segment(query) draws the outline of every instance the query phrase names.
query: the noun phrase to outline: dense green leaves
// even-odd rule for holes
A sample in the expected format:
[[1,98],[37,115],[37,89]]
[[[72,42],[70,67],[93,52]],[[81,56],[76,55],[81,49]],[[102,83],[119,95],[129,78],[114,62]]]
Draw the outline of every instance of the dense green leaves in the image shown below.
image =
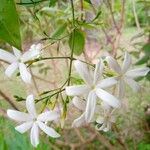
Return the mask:
[[11,45],[19,49],[21,49],[21,38],[19,28],[19,24],[18,15],[16,9],[15,4],[13,0],[1,0],[0,5],[0,38],[5,41],[9,43]]
[[85,43],[85,37],[83,31],[79,30],[73,30],[75,31],[71,33],[69,40],[69,44],[71,51],[73,48],[74,54],[79,55],[83,52]]

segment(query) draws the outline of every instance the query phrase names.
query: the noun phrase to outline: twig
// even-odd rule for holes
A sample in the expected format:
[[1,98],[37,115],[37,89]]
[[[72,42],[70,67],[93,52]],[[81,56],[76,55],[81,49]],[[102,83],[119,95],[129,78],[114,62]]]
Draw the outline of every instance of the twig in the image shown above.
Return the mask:
[[19,110],[17,107],[7,95],[0,90],[0,95],[11,105],[14,109]]

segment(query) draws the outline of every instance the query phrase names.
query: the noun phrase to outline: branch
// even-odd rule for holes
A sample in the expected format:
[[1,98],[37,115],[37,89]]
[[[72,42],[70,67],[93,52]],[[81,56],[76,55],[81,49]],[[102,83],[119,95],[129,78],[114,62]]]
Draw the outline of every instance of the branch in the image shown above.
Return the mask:
[[0,95],[11,105],[14,109],[19,110],[17,107],[7,95],[0,90]]

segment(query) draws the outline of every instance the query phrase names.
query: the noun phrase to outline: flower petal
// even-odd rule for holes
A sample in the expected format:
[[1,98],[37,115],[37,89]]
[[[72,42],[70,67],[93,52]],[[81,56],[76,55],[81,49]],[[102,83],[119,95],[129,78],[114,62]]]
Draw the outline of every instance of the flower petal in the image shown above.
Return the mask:
[[74,97],[72,100],[72,101],[75,106],[76,107],[81,110],[85,110],[86,106],[86,102],[78,97]]
[[35,50],[30,50],[24,53],[21,58],[22,62],[26,62],[35,58],[40,55],[40,50],[38,49],[33,49]]
[[6,61],[10,63],[12,63],[16,61],[17,61],[17,59],[13,54],[1,49],[0,50],[0,60],[2,60]]
[[14,72],[15,72],[18,67],[18,63],[16,62],[15,62],[10,65],[8,67],[5,71],[6,76],[11,77]]
[[38,120],[38,124],[41,130],[42,130],[48,135],[51,137],[56,138],[60,137],[60,133],[59,135],[53,128],[47,126],[43,123],[39,121]]
[[112,95],[105,91],[101,89],[97,89],[96,92],[97,96],[109,105],[115,108],[117,108],[121,105],[120,104],[119,100]]
[[104,118],[100,116],[96,119],[96,122],[99,124],[103,124],[104,122]]
[[14,128],[19,132],[22,133],[24,133],[32,127],[33,123],[31,120],[30,122],[26,122]]
[[125,80],[126,83],[132,88],[134,92],[138,92],[140,89],[140,87],[138,83],[132,79],[128,77],[126,77]]
[[87,65],[78,60],[76,60],[75,62],[74,60],[74,65],[76,70],[81,77],[85,82],[86,83],[89,85],[91,85],[93,81],[92,80],[91,74],[90,73],[87,67]]
[[38,121],[46,122],[47,121],[52,121],[58,119],[60,115],[56,112],[54,111],[47,111],[45,112],[40,114],[37,118]]
[[146,67],[144,68],[140,68],[131,70],[126,73],[126,76],[133,78],[140,77],[148,75],[147,74],[150,70],[150,68]]
[[26,65],[22,63],[19,63],[19,67],[20,73],[22,80],[26,83],[31,83],[31,75],[28,71]]
[[17,56],[15,57],[19,59],[21,56],[21,52],[17,49],[14,47],[13,48],[14,55]]
[[103,63],[101,59],[97,62],[96,67],[94,73],[94,83],[95,85],[98,81],[99,82],[103,72]]
[[36,117],[36,112],[34,99],[33,95],[29,95],[26,100],[26,107],[28,111],[31,116]]
[[81,126],[86,123],[85,120],[85,114],[84,112],[81,116],[73,121],[72,126],[73,128],[77,128]]
[[14,110],[12,110],[8,109],[7,112],[8,117],[12,119],[20,122],[25,121],[32,121],[32,119],[31,115],[27,114],[28,113],[21,112]]
[[117,61],[112,57],[111,56],[107,56],[106,59],[108,63],[109,67],[119,74],[121,74],[121,68]]
[[109,77],[111,78],[107,78],[102,80],[98,83],[97,88],[102,88],[103,89],[111,87],[116,84],[117,84],[117,80],[116,77]]
[[41,50],[42,46],[42,44],[40,43],[36,44],[31,45],[29,50],[36,50],[34,49],[38,50]]
[[125,84],[124,79],[120,79],[118,82],[118,91],[119,95],[118,93],[120,99],[122,99],[124,97],[125,93]]
[[85,113],[85,118],[87,122],[90,122],[91,121],[93,117],[95,112],[96,102],[97,97],[95,91],[91,91],[88,96],[86,108]]
[[70,96],[78,96],[83,95],[89,91],[89,90],[88,86],[84,85],[77,85],[75,86],[70,86],[66,87],[66,94]]
[[30,137],[31,143],[34,147],[38,147],[37,146],[39,143],[39,131],[37,123],[34,123],[31,129]]
[[125,55],[123,64],[122,69],[123,73],[125,73],[129,68],[132,62],[131,56],[130,56],[128,52],[125,52]]

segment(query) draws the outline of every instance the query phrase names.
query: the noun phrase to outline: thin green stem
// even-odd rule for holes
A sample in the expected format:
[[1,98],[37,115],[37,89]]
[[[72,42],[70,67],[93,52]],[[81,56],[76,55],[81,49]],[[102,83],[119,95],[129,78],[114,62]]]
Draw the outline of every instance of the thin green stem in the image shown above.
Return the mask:
[[[70,76],[71,78],[72,64],[73,60],[72,57],[73,59],[74,47],[74,40],[75,34],[75,30],[73,30],[73,34],[72,43],[71,49],[72,47],[71,51],[71,55],[70,58],[71,56],[69,69],[68,80],[68,84],[66,85],[70,85],[70,80],[71,82],[70,78],[71,80]],[[71,4],[72,12],[72,19],[73,17],[72,25],[74,29],[75,26],[75,20],[74,9],[74,5],[73,0],[70,0]]]

